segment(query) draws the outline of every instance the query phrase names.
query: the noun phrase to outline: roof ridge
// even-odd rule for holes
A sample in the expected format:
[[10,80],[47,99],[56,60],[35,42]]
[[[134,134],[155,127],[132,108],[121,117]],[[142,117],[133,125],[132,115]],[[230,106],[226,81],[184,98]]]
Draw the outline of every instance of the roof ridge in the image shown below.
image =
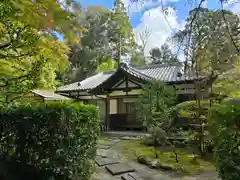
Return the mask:
[[133,68],[141,70],[144,69],[156,68],[159,67],[157,68],[162,67],[174,66],[178,66],[182,65],[181,62],[175,62],[171,64],[154,64],[146,65],[138,67],[135,67]]
[[143,76],[144,76],[149,79],[153,80],[154,78],[151,77],[143,73],[137,69],[133,67],[127,65],[126,67],[131,70],[134,71],[136,72],[134,73],[138,73]]

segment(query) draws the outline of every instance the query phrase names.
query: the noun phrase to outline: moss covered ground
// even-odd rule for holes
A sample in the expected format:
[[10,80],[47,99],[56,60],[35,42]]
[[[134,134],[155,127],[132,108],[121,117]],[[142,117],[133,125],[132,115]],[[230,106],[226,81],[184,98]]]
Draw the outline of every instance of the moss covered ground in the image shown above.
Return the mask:
[[178,154],[179,160],[178,164],[175,159],[175,156],[173,152],[171,147],[158,147],[157,152],[159,157],[155,159],[156,152],[154,148],[153,147],[144,145],[141,140],[122,140],[121,142],[117,144],[115,148],[121,153],[128,158],[136,161],[138,156],[144,156],[152,160],[156,160],[164,164],[168,164],[173,166],[177,168],[182,168],[184,172],[185,172],[192,175],[204,172],[210,172],[215,171],[215,168],[213,163],[209,160],[203,159],[199,157],[195,160],[194,159],[194,150],[189,148],[180,148],[176,149]]

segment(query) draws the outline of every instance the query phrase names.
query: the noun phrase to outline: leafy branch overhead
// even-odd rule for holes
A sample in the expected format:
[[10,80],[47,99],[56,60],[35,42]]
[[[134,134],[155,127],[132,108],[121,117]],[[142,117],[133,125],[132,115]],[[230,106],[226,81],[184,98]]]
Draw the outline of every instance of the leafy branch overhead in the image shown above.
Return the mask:
[[56,31],[64,34],[67,41],[71,42],[75,32],[65,34],[67,26],[68,27],[71,23],[73,16],[72,12],[68,11],[60,6],[60,4],[53,0],[41,2],[37,2],[29,0],[23,0],[20,5],[17,1],[4,1],[0,3],[0,65],[0,78],[1,96],[9,97],[10,95],[14,97],[14,94],[20,94],[30,90],[30,89],[38,87],[44,87],[53,88],[55,85],[55,71],[62,71],[67,67],[68,59],[66,55],[68,52],[68,47],[62,42],[58,41],[53,34]]

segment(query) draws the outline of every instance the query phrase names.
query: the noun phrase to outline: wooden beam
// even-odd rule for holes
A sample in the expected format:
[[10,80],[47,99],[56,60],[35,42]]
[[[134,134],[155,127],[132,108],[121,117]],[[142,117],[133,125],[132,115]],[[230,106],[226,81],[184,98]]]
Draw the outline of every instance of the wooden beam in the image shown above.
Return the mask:
[[134,81],[130,79],[128,79],[128,81],[134,84],[135,84],[140,88],[142,88],[142,85],[137,82]]
[[124,80],[121,80],[116,84],[111,88],[116,88],[121,85],[125,82],[125,79],[122,79]]
[[125,92],[126,90],[126,95],[128,95],[129,88],[128,83],[128,78],[129,77],[125,76],[126,80],[126,88]]
[[106,109],[105,116],[105,122],[106,130],[108,131],[110,127],[109,128],[110,122],[110,101],[109,94],[107,93],[105,101],[105,106],[106,104],[105,111]]
[[140,96],[138,95],[134,95],[128,94],[130,95],[125,95],[113,96],[109,96],[109,99],[115,99],[128,98],[136,98]]

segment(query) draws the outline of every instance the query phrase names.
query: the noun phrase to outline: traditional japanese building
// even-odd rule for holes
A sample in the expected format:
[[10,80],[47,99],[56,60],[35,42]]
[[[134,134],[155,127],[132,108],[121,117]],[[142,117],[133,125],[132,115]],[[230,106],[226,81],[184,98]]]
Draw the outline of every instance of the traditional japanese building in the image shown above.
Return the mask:
[[184,73],[182,65],[178,63],[171,65],[154,65],[136,68],[131,67],[126,64],[122,64],[115,70],[102,72],[92,76],[80,82],[76,82],[65,86],[59,87],[56,92],[65,96],[77,99],[85,104],[92,104],[97,105],[100,109],[101,117],[107,128],[113,129],[130,128],[134,129],[142,127],[136,119],[135,106],[135,102],[141,92],[145,84],[150,83],[153,81],[160,81],[170,85],[174,85],[176,92],[179,101],[183,101],[193,99],[195,95],[194,83],[197,78],[194,72],[188,71]]

